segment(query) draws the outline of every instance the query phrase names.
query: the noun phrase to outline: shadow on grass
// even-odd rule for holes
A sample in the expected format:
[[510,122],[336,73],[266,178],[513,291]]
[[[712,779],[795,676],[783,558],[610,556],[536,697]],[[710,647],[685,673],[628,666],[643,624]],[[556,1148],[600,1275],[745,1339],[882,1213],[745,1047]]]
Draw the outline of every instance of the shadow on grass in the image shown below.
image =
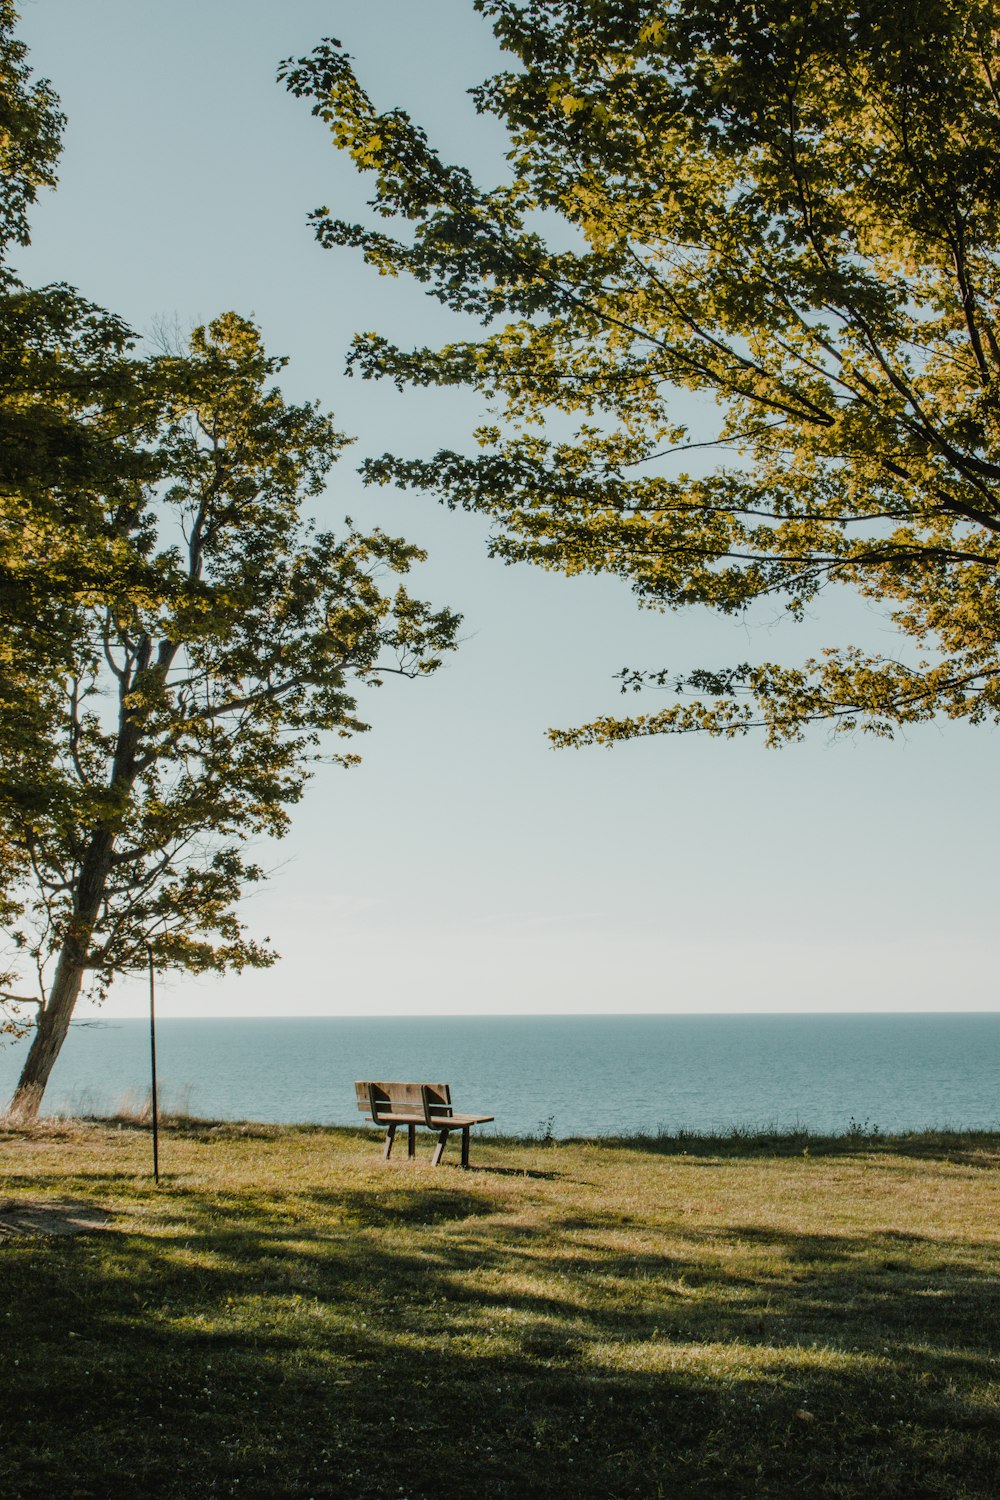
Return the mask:
[[[885,1500],[985,1500],[996,1495],[1000,1434],[989,1382],[1000,1313],[998,1278],[971,1262],[978,1249],[906,1234],[804,1235],[732,1224],[697,1233],[671,1227],[668,1254],[629,1244],[613,1214],[508,1224],[505,1203],[469,1177],[422,1183],[390,1171],[373,1187],[197,1193],[171,1183],[139,1204],[150,1230],[0,1248],[4,1353],[0,1374],[4,1411],[18,1414],[3,1435],[6,1500],[217,1496],[434,1500],[626,1500],[742,1500],[751,1496],[878,1497]],[[119,1173],[63,1177],[60,1188],[92,1196],[117,1185]]]
[[532,1168],[512,1167],[500,1167],[492,1165],[481,1165],[473,1161],[470,1170],[476,1174],[489,1177],[536,1180],[541,1181],[556,1181],[563,1175],[557,1170],[545,1171]]

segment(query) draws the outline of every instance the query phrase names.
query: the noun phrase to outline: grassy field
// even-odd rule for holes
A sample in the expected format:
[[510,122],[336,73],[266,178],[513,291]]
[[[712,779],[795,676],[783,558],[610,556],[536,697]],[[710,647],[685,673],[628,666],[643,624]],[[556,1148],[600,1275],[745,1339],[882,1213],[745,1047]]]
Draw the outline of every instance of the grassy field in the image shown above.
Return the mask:
[[0,1238],[0,1492],[6,1500],[219,1496],[431,1500],[614,1497],[887,1497],[994,1500],[1000,1491],[1000,1402],[994,1364],[1000,1339],[1000,1136],[942,1135],[894,1139],[635,1140],[557,1143],[474,1140],[472,1173],[421,1161],[383,1164],[374,1134],[358,1131],[187,1124],[161,1137],[161,1187],[149,1181],[149,1137],[135,1128],[71,1123],[0,1133],[0,1196],[86,1200],[112,1211],[107,1230],[77,1237]]

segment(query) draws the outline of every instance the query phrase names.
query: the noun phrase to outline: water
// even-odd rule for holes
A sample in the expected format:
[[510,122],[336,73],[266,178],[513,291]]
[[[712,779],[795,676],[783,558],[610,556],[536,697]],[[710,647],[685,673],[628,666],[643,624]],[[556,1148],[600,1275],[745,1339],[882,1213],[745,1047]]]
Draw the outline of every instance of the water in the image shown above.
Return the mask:
[[[411,1079],[451,1082],[457,1107],[495,1114],[497,1130],[511,1134],[545,1133],[551,1116],[554,1136],[798,1126],[817,1132],[843,1132],[853,1121],[890,1132],[942,1126],[1000,1129],[1000,1014],[908,1015],[641,1016],[161,1020],[157,1029],[161,1104],[215,1119],[360,1124],[353,1093],[354,1078]],[[44,1103],[50,1113],[111,1113],[129,1095],[137,1103],[148,1093],[148,1025],[140,1020],[74,1025],[55,1068]],[[25,1043],[0,1049],[0,1104],[8,1100],[25,1050]]]

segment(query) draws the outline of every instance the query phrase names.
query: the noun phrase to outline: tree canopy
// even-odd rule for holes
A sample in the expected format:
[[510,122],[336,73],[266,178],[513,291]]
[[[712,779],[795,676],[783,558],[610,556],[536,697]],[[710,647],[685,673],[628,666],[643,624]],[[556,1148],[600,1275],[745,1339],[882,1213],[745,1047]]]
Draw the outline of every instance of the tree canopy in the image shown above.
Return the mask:
[[335,532],[315,521],[331,469],[346,441],[317,402],[288,402],[277,383],[285,361],[267,354],[255,324],[231,311],[195,331],[185,348],[144,354],[126,325],[67,286],[28,289],[8,268],[9,247],[27,242],[27,211],[38,187],[53,184],[62,118],[50,86],[31,82],[11,5],[0,0],[0,679],[0,921],[6,938],[0,982],[0,1030],[35,1031],[12,1106],[25,1116],[35,1113],[84,983],[101,996],[116,975],[145,965],[199,971],[270,965],[276,956],[266,940],[248,934],[237,911],[240,892],[265,874],[251,846],[283,835],[316,760],[355,762],[344,741],[365,730],[354,684],[428,674],[454,644],[458,617],[412,597],[400,579],[424,554],[403,540],[349,521]]
[[[33,770],[53,682],[69,665],[76,600],[106,574],[109,560],[99,529],[93,526],[93,489],[139,476],[146,466],[141,441],[124,441],[123,396],[135,384],[126,356],[130,333],[120,320],[91,304],[66,285],[28,289],[11,269],[10,256],[29,241],[29,211],[40,189],[54,187],[64,118],[49,82],[32,78],[24,45],[15,37],[16,12],[9,0],[0,0],[0,722],[2,775],[5,792]],[[26,851],[0,817],[0,922],[15,918],[19,906],[13,895],[20,879],[30,873]],[[8,957],[0,959],[0,989],[14,981]],[[0,1032],[17,1027],[0,1004]]]
[[[266,944],[247,936],[236,910],[237,897],[264,872],[244,851],[251,840],[284,835],[314,759],[355,760],[326,750],[324,733],[347,738],[365,729],[349,681],[432,672],[453,641],[457,618],[384,586],[382,574],[404,574],[422,552],[378,531],[319,531],[303,511],[320,494],[344,440],[315,404],[290,405],[272,382],[283,362],[267,356],[254,325],[229,313],[194,332],[188,352],[138,362],[137,398],[145,405],[157,394],[160,419],[149,444],[157,482],[135,480],[105,497],[104,533],[114,570],[82,592],[65,580],[72,603],[62,648],[73,657],[69,670],[42,684],[31,734],[0,739],[6,772],[0,794],[0,819],[23,872],[6,890],[21,912],[12,936],[38,979],[36,1051],[46,1061],[86,977],[102,991],[117,973],[143,967],[149,948],[157,965],[195,971],[269,965],[276,957]],[[14,1107],[34,1108],[48,1072],[36,1078],[30,1053]]]
[[[558,744],[579,744],[693,730],[728,736],[761,727],[772,744],[798,737],[811,721],[885,734],[937,714],[977,722],[1000,718],[1000,325],[1000,10],[992,0],[901,0],[901,4],[732,0],[475,0],[513,62],[471,93],[477,110],[500,121],[510,135],[509,176],[490,188],[441,156],[402,109],[377,110],[339,43],[328,41],[281,73],[374,184],[372,221],[354,224],[320,208],[312,220],[323,245],[356,247],[382,274],[412,276],[447,307],[482,320],[485,333],[437,348],[404,348],[375,332],[356,337],[349,368],[402,386],[472,386],[495,415],[470,444],[427,457],[387,454],[366,464],[368,479],[419,487],[493,519],[492,550],[505,561],[620,576],[653,609],[703,605],[732,615],[771,599],[798,618],[822,589],[841,584],[886,610],[897,632],[892,656],[842,642],[799,664],[742,661],[622,672],[622,688],[670,687],[668,706],[553,733]],[[684,392],[699,393],[716,418],[705,432],[685,421]]]

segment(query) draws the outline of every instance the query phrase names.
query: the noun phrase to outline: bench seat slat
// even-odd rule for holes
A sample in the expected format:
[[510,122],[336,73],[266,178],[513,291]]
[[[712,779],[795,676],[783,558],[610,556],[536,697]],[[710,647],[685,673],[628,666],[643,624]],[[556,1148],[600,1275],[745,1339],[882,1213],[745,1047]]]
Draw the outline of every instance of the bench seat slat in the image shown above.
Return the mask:
[[433,1130],[461,1128],[468,1125],[493,1121],[496,1117],[479,1115],[459,1115],[451,1114],[432,1117],[431,1123],[427,1127],[423,1116],[414,1113],[380,1112],[376,1124],[391,1123],[399,1124],[412,1123],[424,1126]]

